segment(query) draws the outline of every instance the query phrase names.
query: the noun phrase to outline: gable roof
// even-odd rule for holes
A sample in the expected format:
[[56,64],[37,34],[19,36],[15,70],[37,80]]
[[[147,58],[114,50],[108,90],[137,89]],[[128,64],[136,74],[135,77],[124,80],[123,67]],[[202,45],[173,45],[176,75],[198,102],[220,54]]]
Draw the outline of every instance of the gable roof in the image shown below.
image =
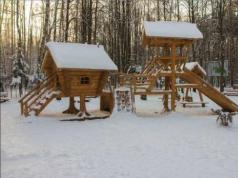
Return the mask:
[[[109,70],[111,71],[118,70],[117,66],[114,63],[105,51],[103,46],[101,45],[84,44],[78,43],[73,43],[53,42],[48,42],[46,45],[57,67],[58,68],[79,69],[84,69],[105,70]],[[45,57],[43,65],[46,59]]]
[[198,29],[196,24],[185,22],[165,21],[144,21],[144,25],[145,35],[149,37],[154,37],[169,38],[188,39],[202,39],[203,37],[202,33]]

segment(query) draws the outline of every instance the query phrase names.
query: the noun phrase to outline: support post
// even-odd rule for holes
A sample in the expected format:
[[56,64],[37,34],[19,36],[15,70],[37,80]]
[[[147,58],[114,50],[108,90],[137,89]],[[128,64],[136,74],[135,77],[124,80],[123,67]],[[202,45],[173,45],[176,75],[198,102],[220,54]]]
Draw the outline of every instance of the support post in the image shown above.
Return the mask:
[[80,95],[80,110],[77,115],[77,116],[83,120],[87,119],[85,118],[90,118],[91,114],[87,112],[86,108],[85,99],[85,95]]
[[204,101],[203,98],[202,94],[199,90],[199,95],[201,103],[202,103],[202,107],[205,107],[205,103],[202,102]]
[[75,107],[74,101],[75,103],[74,99],[75,98],[70,96],[69,99],[69,106],[67,110],[63,111],[63,113],[68,114],[76,114],[80,111]]
[[86,112],[85,98],[85,96],[84,95],[80,95],[80,112]]
[[188,95],[190,88],[186,88],[185,97],[184,99],[187,100],[185,99],[189,96]]
[[175,62],[176,58],[176,48],[175,44],[172,44],[172,61],[171,70],[172,74],[171,79],[171,87],[172,91],[171,98],[171,110],[174,111],[175,111],[175,107],[176,95],[176,88],[175,83],[176,85],[176,71],[175,67],[177,66],[175,66],[176,60]]
[[[164,94],[164,104],[163,102],[164,106],[164,110],[167,111],[169,111],[168,102],[168,97],[169,99],[168,94]],[[169,77],[165,77],[165,90],[169,90],[169,84],[170,80]]]
[[21,115],[23,115],[23,110],[24,110],[23,106],[23,102],[20,103],[21,107]]
[[200,101],[203,102],[203,97],[201,92],[199,90],[199,93]]
[[[169,97],[169,96],[167,93],[163,95],[164,99],[163,106],[164,104],[164,109],[165,111],[169,111],[168,101]],[[167,56],[171,55],[170,48],[168,45],[164,46],[163,55],[163,56]],[[169,90],[170,88],[170,78],[169,76],[165,76],[165,90]],[[168,71],[169,69],[167,64],[165,67],[164,65],[164,70]]]

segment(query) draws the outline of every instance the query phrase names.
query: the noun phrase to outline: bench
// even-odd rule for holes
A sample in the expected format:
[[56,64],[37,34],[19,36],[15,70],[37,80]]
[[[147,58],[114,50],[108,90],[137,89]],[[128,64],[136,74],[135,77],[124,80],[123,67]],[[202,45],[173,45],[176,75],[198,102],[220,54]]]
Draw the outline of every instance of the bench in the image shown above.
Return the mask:
[[222,93],[225,95],[230,96],[238,96],[238,92],[236,91],[226,91]]
[[0,92],[0,103],[5,102],[9,100],[7,92]]
[[190,102],[182,101],[184,102],[180,102],[183,106],[185,109],[186,105],[197,105],[201,104],[202,108],[203,107],[207,106],[205,105],[209,103],[207,102]]

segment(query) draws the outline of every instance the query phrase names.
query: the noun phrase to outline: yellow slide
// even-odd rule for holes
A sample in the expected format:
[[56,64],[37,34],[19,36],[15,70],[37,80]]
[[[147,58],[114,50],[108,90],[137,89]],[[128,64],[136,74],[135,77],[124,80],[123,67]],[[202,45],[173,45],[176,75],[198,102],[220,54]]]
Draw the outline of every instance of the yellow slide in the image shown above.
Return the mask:
[[200,77],[196,74],[185,68],[184,71],[184,72],[181,76],[181,78],[189,83],[196,84],[198,84],[197,89],[202,93],[213,101],[220,106],[225,110],[231,112],[238,112],[238,105],[221,93],[216,89]]

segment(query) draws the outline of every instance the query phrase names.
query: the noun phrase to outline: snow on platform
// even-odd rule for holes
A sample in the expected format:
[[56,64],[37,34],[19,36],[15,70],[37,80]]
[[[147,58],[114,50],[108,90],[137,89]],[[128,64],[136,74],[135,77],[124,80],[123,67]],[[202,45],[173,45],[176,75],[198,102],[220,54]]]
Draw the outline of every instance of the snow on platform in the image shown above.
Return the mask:
[[[162,103],[160,96],[149,96],[147,101],[136,98],[137,115],[125,112],[114,112],[111,118],[100,120],[95,120],[79,122],[61,122],[60,119],[67,118],[74,118],[74,115],[64,115],[60,113],[67,108],[69,100],[53,101],[39,117],[33,116],[27,119],[20,117],[19,104],[14,100],[1,105],[1,132],[2,136],[1,143],[1,177],[6,178],[96,178],[153,178],[157,177],[166,178],[214,178],[238,178],[238,117],[234,117],[234,122],[232,126],[225,128],[216,124],[216,116],[211,113],[210,108],[216,105],[209,101],[209,107],[203,108],[199,107],[195,108],[183,108],[178,103],[177,112],[169,113],[161,113]],[[95,98],[86,103],[89,111],[98,108],[99,99]],[[231,97],[234,101],[238,102],[238,97]]]
[[203,37],[202,33],[198,29],[196,24],[185,22],[165,21],[145,21],[144,24],[144,28],[146,36],[153,37],[160,37],[171,38],[190,39],[202,39]]
[[202,72],[205,77],[207,74],[204,68],[197,62],[187,62],[185,65],[185,66],[188,70],[192,71],[196,68],[197,68]]
[[[105,51],[103,46],[101,45],[86,44],[74,43],[51,42],[50,42],[49,41],[46,45],[51,53],[52,57],[56,64],[58,68],[71,68],[86,69],[107,70],[113,70],[111,71],[117,70],[117,67]],[[44,59],[45,60],[48,58]]]

